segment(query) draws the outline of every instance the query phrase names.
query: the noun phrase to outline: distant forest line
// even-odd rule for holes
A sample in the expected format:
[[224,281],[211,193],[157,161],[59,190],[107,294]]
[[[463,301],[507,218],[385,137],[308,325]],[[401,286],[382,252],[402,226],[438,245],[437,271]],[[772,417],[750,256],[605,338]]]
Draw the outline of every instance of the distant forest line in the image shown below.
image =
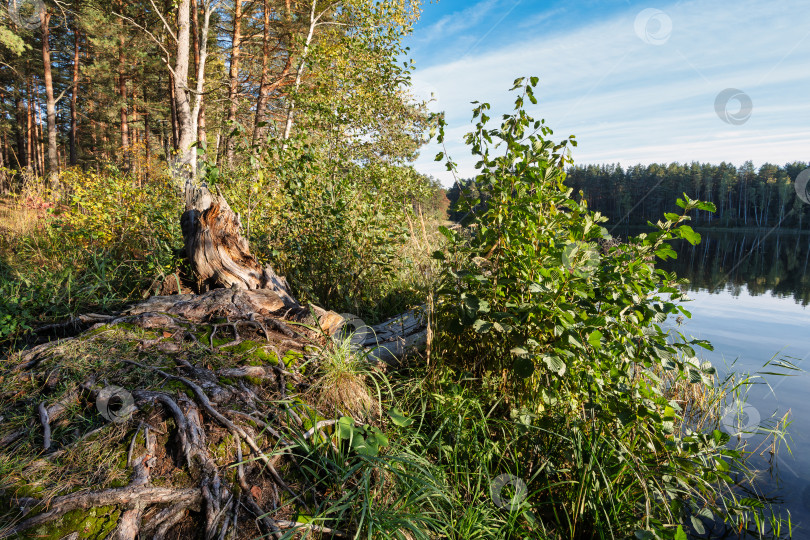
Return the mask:
[[[718,209],[715,213],[700,211],[692,215],[693,225],[705,227],[734,228],[747,227],[810,230],[810,205],[798,197],[794,184],[798,174],[809,166],[804,162],[795,162],[783,165],[765,164],[756,169],[750,160],[739,167],[723,162],[718,165],[705,163],[636,165],[625,169],[620,164],[576,166],[569,169],[565,183],[574,190],[575,195],[581,191],[589,206],[609,218],[608,227],[625,226],[639,226],[662,219],[665,212],[676,212],[680,210],[675,204],[678,197],[685,193],[690,197],[714,203]],[[450,217],[459,221],[465,213],[463,201],[466,197],[486,203],[486,193],[472,180],[462,180],[449,189],[447,195],[451,202]]]

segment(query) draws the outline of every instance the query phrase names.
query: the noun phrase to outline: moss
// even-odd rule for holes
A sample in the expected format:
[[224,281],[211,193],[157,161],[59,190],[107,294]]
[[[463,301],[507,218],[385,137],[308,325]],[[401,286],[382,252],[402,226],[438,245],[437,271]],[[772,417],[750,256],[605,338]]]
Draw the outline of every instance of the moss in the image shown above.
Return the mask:
[[262,365],[262,362],[266,364],[274,365],[278,365],[278,359],[275,353],[271,353],[263,348],[259,348],[250,355],[254,358],[250,362],[260,362],[258,363],[253,363],[250,365]]
[[[195,336],[199,341],[202,344],[206,347],[210,346],[211,342],[210,336],[213,331],[213,326],[207,326],[204,332],[196,333]],[[218,330],[214,337],[213,342],[214,347],[219,347],[232,341],[232,339],[226,335],[220,330]]]
[[225,348],[229,354],[237,355],[243,358],[250,365],[257,365],[259,366],[268,364],[275,365],[278,363],[275,353],[271,353],[264,349],[265,343],[250,340],[246,340],[236,345]]
[[285,365],[288,366],[296,365],[298,363],[303,359],[303,354],[300,352],[292,349],[287,351],[284,355],[283,360]]
[[194,399],[194,394],[192,390],[186,385],[180,381],[172,380],[166,380],[162,387],[165,390],[175,390],[183,393],[190,398]]
[[325,419],[326,418],[318,414],[317,410],[313,408],[308,404],[295,396],[292,400],[291,406],[301,419],[305,430],[311,429],[317,422]]
[[256,342],[251,340],[245,340],[233,346],[227,348],[228,352],[238,354],[250,354],[261,345]]
[[120,508],[113,506],[107,506],[87,510],[81,509],[67,513],[59,519],[53,522],[34,529],[29,530],[22,534],[20,538],[31,539],[39,539],[58,540],[74,532],[79,532],[79,539],[98,540],[103,540],[109,535],[116,525],[120,516]]
[[45,486],[41,484],[37,483],[20,483],[15,485],[14,490],[16,497],[26,497],[41,498],[41,497],[45,490]]
[[223,437],[219,444],[215,445],[211,452],[211,453],[217,460],[222,461],[226,461],[229,455],[228,452],[229,448],[234,447],[234,440],[233,436],[229,434]]

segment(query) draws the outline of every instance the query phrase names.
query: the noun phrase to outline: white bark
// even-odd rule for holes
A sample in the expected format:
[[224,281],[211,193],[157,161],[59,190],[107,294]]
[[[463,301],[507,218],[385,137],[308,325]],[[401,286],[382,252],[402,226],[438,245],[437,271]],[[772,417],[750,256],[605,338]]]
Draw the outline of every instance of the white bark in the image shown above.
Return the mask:
[[210,17],[218,1],[204,3],[204,13],[200,39],[200,60],[196,76],[196,87],[194,103],[191,115],[192,127],[193,133],[197,133],[198,129],[199,116],[199,112],[202,105],[204,89],[204,78],[205,66],[207,58],[207,45],[210,23]]
[[192,119],[187,85],[188,80],[190,33],[190,0],[179,0],[177,19],[178,26],[176,63],[174,69],[174,82],[179,134],[178,149],[179,154],[175,165],[177,173],[186,178],[194,178],[196,174],[196,168],[195,149],[192,145],[196,135],[196,130]]
[[316,16],[316,10],[317,0],[312,0],[310,15],[310,23],[308,33],[306,38],[299,65],[296,71],[296,77],[292,94],[288,108],[283,136],[284,141],[288,140],[291,134],[292,129],[295,104],[295,95],[299,89],[314,33],[321,15]]

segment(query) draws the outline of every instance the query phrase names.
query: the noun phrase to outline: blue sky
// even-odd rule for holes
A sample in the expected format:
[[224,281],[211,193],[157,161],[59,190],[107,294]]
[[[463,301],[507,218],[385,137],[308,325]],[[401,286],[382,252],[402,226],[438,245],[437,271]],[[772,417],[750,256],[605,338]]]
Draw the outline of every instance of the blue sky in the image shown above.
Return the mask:
[[[461,139],[471,128],[471,100],[491,102],[493,117],[509,111],[514,97],[507,91],[517,76],[539,76],[538,103],[529,113],[548,122],[557,140],[575,134],[580,145],[574,151],[575,164],[620,163],[625,166],[638,163],[690,161],[742,163],[750,158],[757,167],[766,162],[810,161],[810,4],[807,0],[726,2],[703,0],[658,3],[620,2],[543,2],[536,0],[445,0],[424,3],[422,17],[406,43],[415,61],[413,93],[419,97],[437,96],[430,109],[446,111],[448,123],[447,150],[458,164],[460,177],[474,176],[473,160]],[[433,157],[440,148],[429,144],[415,166],[450,186],[453,177]],[[714,103],[725,89],[739,89],[720,105],[721,120]]]

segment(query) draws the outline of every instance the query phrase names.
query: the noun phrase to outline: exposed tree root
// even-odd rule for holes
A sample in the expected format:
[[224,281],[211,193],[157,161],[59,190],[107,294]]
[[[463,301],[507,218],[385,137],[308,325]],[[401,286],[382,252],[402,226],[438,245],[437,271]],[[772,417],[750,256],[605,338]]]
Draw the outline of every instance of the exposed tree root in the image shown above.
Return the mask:
[[0,535],[0,538],[6,538],[36,526],[45,524],[73,510],[112,505],[146,505],[171,503],[176,504],[180,503],[191,504],[200,500],[201,493],[199,488],[177,489],[157,487],[129,486],[122,488],[118,488],[95,492],[66,495],[50,501],[48,505],[49,509],[16,525],[9,531]]
[[[216,290],[194,297],[154,298],[117,316],[95,324],[88,335],[55,341],[18,356],[5,374],[25,380],[41,379],[40,372],[48,372],[64,352],[91,342],[101,333],[102,341],[130,327],[141,329],[132,337],[139,360],[128,357],[106,362],[112,372],[146,382],[145,388],[128,387],[137,409],[127,424],[132,427],[121,444],[131,475],[127,486],[76,492],[49,498],[21,498],[16,502],[17,522],[5,527],[0,521],[0,538],[6,538],[54,522],[74,510],[113,506],[120,509],[114,529],[107,538],[133,540],[137,538],[179,538],[185,534],[212,539],[255,537],[263,534],[279,539],[287,529],[299,527],[329,537],[341,534],[327,527],[303,525],[295,521],[295,508],[306,511],[318,495],[304,495],[287,480],[277,466],[281,463],[294,472],[298,464],[287,436],[283,435],[286,420],[299,429],[305,422],[286,401],[287,383],[304,384],[306,378],[284,360],[291,350],[300,358],[307,348],[325,343],[316,329],[320,323],[309,313],[297,312],[297,321],[308,325],[295,332],[274,318],[281,304],[265,291]],[[87,430],[72,442],[63,443],[64,431],[53,431],[54,420],[70,420],[71,412],[94,403],[103,387],[115,382],[106,375],[88,372],[89,377],[55,398],[44,397],[27,410],[38,419],[39,436],[34,438],[48,463],[55,463],[105,431],[104,425]],[[204,363],[211,353],[227,354],[236,341],[258,343],[247,351],[260,351],[269,365],[229,364],[213,370]],[[27,444],[29,428],[21,428],[0,437],[0,450]],[[162,485],[169,471],[185,471],[187,481],[156,487],[152,481],[155,471],[160,471]],[[233,439],[226,447],[236,450],[230,461],[221,451],[227,435]],[[225,339],[235,338],[224,344],[216,336],[217,329]],[[314,429],[322,429],[330,424],[321,420]],[[160,389],[168,383],[175,384],[170,391]],[[57,384],[47,376],[48,388]]]

